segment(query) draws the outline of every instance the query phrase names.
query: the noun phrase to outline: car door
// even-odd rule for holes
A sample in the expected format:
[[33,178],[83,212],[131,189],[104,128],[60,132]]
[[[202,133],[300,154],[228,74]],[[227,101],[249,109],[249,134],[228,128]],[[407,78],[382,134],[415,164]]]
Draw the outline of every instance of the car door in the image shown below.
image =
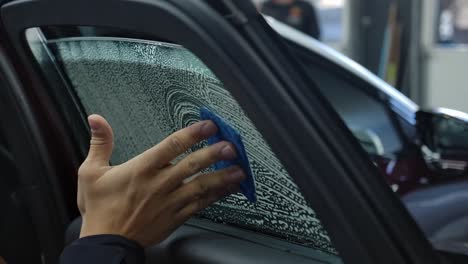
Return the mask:
[[[4,38],[0,38],[0,165],[1,169],[0,178],[0,204],[1,208],[0,231],[0,256],[10,263],[38,263],[42,260],[49,261],[48,255],[41,255],[42,252],[49,252],[53,249],[58,252],[60,244],[54,238],[60,239],[60,230],[56,226],[51,229],[49,223],[54,225],[59,217],[55,217],[54,213],[48,214],[48,209],[54,205],[44,201],[51,201],[47,195],[41,194],[45,187],[41,171],[36,169],[41,156],[37,154],[36,142],[33,140],[35,136],[27,119],[27,111],[21,101],[20,82],[13,66],[4,48]],[[29,130],[25,128],[28,122]],[[49,220],[46,216],[51,216]],[[17,163],[21,160],[26,161]]]
[[[249,1],[179,1],[113,0],[91,1],[54,0],[14,1],[2,6],[2,25],[7,33],[9,56],[17,60],[17,68],[28,77],[21,85],[24,106],[33,105],[39,111],[31,113],[27,125],[39,124],[35,149],[45,155],[36,169],[51,183],[56,210],[50,210],[53,217],[68,216],[69,222],[57,226],[55,232],[59,233],[78,213],[69,198],[76,190],[62,174],[72,167],[77,168],[84,157],[88,138],[85,116],[94,111],[104,112],[116,128],[117,154],[112,160],[116,164],[146,148],[169,133],[198,119],[197,109],[204,104],[214,108],[243,133],[246,144],[251,146],[249,153],[256,177],[259,202],[253,206],[235,195],[205,211],[178,230],[165,242],[148,250],[150,263],[342,263],[439,263],[437,256],[399,201],[393,195],[343,122],[327,103],[279,38],[268,26]],[[16,163],[27,162],[17,148]],[[52,260],[60,249],[52,249],[47,252]],[[44,221],[44,216],[36,215],[33,221]],[[25,177],[31,177],[31,172],[23,171]],[[41,232],[41,237],[47,242],[47,236]]]

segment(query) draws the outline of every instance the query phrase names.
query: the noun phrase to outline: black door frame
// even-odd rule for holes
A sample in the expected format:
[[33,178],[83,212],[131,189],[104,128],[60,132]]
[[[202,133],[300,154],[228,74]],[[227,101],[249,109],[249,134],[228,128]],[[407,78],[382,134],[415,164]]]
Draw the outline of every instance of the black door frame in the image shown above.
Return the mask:
[[12,161],[17,171],[16,175],[9,175],[9,177],[17,177],[20,191],[17,199],[27,207],[26,215],[30,216],[36,232],[32,237],[37,237],[40,244],[38,249],[46,263],[53,263],[60,254],[60,249],[63,243],[63,233],[65,229],[65,222],[68,217],[65,209],[60,207],[64,203],[56,203],[55,199],[61,199],[61,192],[55,182],[49,182],[47,174],[58,174],[56,169],[51,167],[49,153],[45,151],[44,141],[41,135],[41,129],[37,122],[38,113],[33,110],[37,107],[26,103],[27,97],[23,92],[23,84],[19,79],[1,42],[0,45],[0,73],[3,85],[0,90],[0,127],[2,127],[5,138],[9,146]]

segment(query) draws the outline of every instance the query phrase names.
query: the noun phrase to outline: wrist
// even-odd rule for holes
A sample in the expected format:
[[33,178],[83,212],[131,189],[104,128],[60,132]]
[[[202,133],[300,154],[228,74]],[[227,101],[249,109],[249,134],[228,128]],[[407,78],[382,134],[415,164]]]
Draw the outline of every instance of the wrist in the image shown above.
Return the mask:
[[[111,227],[104,222],[106,221],[92,220],[87,220],[87,217],[83,215],[82,218],[82,223],[79,238],[80,238],[103,235],[112,235],[124,237],[128,239],[127,237],[120,232],[114,228]],[[89,224],[92,223],[94,224]]]

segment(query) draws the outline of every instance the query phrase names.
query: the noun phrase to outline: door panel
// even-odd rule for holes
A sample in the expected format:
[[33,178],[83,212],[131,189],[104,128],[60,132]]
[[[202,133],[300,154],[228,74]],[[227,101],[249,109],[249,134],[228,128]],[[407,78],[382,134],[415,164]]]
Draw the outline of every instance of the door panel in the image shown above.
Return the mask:
[[44,184],[46,180],[45,175],[52,174],[47,165],[48,159],[46,155],[40,155],[44,149],[40,149],[40,136],[37,132],[36,121],[29,113],[31,105],[25,105],[26,97],[22,92],[23,87],[17,77],[15,69],[10,63],[10,54],[4,51],[3,37],[0,42],[0,124],[1,136],[4,142],[0,156],[0,160],[2,171],[0,175],[1,194],[3,203],[0,232],[0,254],[10,263],[33,263],[48,262],[58,257],[62,243],[60,235],[64,233],[65,228],[61,230],[60,222],[63,211],[59,210],[51,198],[52,194],[50,184]]
[[[188,221],[185,225],[176,230],[170,237],[160,244],[146,250],[147,258],[147,263],[169,264],[176,263],[224,263],[228,264],[233,263],[306,263],[316,264],[335,263],[343,263],[335,256],[326,254],[298,245],[292,245],[287,242],[280,241],[251,232],[245,231],[220,224],[214,224],[206,220],[199,220],[193,219]],[[81,225],[81,218],[78,218],[71,223],[67,232],[66,245],[78,238]]]
[[[2,171],[0,177],[0,210],[2,213],[0,220],[0,256],[8,263],[40,263],[40,257],[37,240],[35,234],[26,206],[24,204],[24,197],[19,183],[18,174],[11,154],[7,147],[3,134],[1,125],[0,127],[0,167]],[[0,77],[0,87],[5,86]],[[29,254],[23,254],[26,249]]]

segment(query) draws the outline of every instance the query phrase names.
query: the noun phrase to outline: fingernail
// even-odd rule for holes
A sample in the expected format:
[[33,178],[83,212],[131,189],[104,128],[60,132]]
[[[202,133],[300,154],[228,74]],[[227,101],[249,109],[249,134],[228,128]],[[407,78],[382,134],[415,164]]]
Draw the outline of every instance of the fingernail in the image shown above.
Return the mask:
[[244,179],[245,177],[245,175],[243,171],[239,168],[230,173],[225,176],[225,180],[229,183],[238,183]]
[[91,132],[94,133],[99,132],[99,130],[100,128],[98,123],[90,119],[88,119],[88,121],[90,128]]
[[203,122],[200,128],[200,133],[201,131],[202,136],[207,137],[212,135],[216,133],[217,129],[217,127],[213,122],[209,121],[204,121],[206,122]]
[[229,144],[222,147],[221,152],[221,157],[224,159],[229,159],[227,160],[234,159],[236,157],[236,153],[233,148],[230,144]]

